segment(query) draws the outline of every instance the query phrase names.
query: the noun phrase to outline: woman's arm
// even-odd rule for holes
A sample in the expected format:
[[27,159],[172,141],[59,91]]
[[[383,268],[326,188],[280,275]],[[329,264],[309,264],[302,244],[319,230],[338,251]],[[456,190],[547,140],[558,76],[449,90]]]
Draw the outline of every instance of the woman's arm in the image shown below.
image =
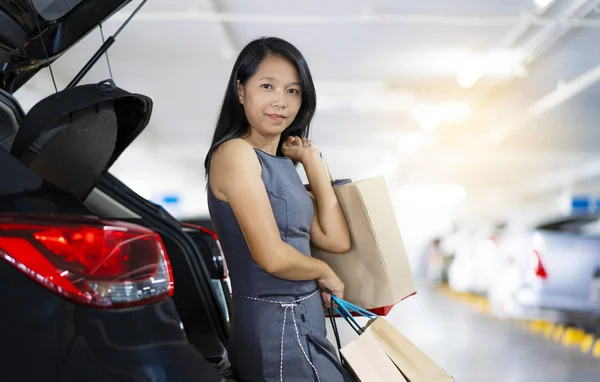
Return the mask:
[[301,162],[306,172],[311,189],[314,203],[315,212],[311,232],[311,239],[314,245],[326,251],[333,253],[345,253],[349,251],[351,247],[351,240],[347,223],[344,215],[322,162],[319,150],[313,146],[308,146],[309,151],[302,157]]
[[225,143],[215,152],[211,162],[210,175],[210,186],[216,196],[228,202],[232,209],[240,226],[252,255],[257,264],[268,273],[280,278],[290,280],[318,280],[323,288],[337,295],[343,294],[343,284],[327,264],[322,261],[306,256],[282,240],[261,175],[262,169],[256,154],[250,145],[239,138]]

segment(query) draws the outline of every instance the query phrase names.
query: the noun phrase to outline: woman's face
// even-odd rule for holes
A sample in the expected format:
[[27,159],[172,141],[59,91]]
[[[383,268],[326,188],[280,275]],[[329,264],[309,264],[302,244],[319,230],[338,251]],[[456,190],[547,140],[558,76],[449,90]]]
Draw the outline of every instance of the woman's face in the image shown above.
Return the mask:
[[264,136],[276,136],[281,134],[294,120],[301,106],[302,98],[299,74],[294,65],[285,59],[275,55],[268,55],[260,64],[255,74],[243,85],[238,82],[238,92],[239,102],[244,106],[245,114],[253,130]]

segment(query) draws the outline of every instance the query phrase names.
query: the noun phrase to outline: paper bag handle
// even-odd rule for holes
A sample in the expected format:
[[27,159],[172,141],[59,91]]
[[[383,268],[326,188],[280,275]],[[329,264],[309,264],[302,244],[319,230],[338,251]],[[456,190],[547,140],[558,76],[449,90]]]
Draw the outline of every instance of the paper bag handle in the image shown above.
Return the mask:
[[335,308],[335,312],[343,318],[356,333],[360,336],[364,331],[348,311],[343,308]]
[[349,313],[348,310],[354,311],[355,312],[362,316],[371,319],[376,318],[379,316],[378,315],[365,309],[351,303],[347,301],[341,299],[335,296],[332,296],[332,299],[338,306],[343,307],[344,310]]
[[379,317],[375,314],[357,306],[332,295],[332,300],[337,306],[335,310],[350,326],[356,333],[360,336],[364,331],[357,322],[354,318],[350,312],[350,310],[355,312],[362,316],[371,319]]

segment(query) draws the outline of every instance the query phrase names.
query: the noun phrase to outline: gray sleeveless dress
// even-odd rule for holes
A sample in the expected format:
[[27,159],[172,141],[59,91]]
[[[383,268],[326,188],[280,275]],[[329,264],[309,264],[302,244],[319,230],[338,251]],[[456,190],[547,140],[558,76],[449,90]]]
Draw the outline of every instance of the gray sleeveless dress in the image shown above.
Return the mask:
[[[230,273],[233,295],[231,328],[228,349],[230,362],[240,381],[256,382],[294,381],[340,382],[344,381],[338,360],[333,348],[326,338],[325,319],[321,296],[316,281],[291,281],[278,278],[267,273],[254,262],[245,239],[229,204],[216,198],[208,186],[208,202],[210,214],[224,252]],[[262,170],[262,176],[282,239],[305,255],[310,256],[309,234],[313,217],[313,207],[312,202],[291,160],[283,157],[276,157],[255,148]]]

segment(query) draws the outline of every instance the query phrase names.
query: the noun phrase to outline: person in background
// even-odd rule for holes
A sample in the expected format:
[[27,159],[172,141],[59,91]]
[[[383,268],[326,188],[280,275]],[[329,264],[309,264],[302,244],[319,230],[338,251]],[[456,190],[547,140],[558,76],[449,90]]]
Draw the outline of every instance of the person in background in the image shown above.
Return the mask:
[[[310,244],[330,252],[342,254],[349,251],[351,243],[348,227],[321,160],[320,151],[308,138],[310,123],[316,108],[315,88],[306,60],[293,45],[279,38],[270,37],[253,40],[241,51],[232,70],[211,146],[205,161],[205,167],[208,178],[208,201],[210,214],[221,243],[230,272],[233,299],[231,329],[228,348],[231,365],[241,381],[307,381],[336,382],[344,380],[333,348],[327,340],[323,304],[331,305],[331,293],[343,299],[344,284],[326,263],[311,257]],[[309,180],[311,193],[306,190],[296,169],[295,164],[301,164]]]
[[441,250],[441,239],[437,237],[431,241],[431,245],[429,249],[428,257],[427,272],[427,279],[430,284],[435,286],[440,284],[442,280],[442,273],[444,265],[444,256]]

